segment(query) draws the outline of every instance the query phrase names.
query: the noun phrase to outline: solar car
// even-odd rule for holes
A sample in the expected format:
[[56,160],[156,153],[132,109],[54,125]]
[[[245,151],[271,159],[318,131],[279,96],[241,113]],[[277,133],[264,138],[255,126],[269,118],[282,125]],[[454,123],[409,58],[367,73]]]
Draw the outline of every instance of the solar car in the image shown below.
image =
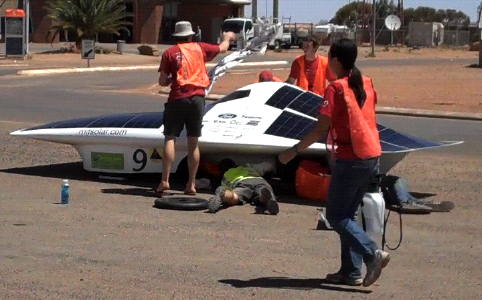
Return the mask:
[[[229,157],[238,163],[250,162],[255,163],[264,161],[276,166],[276,156],[285,149],[294,145],[315,126],[322,97],[289,84],[276,82],[263,82],[245,86],[227,95],[216,102],[206,105],[203,119],[202,136],[199,140],[202,158],[216,162]],[[39,126],[15,131],[9,134],[16,136],[72,145],[79,152],[85,170],[108,173],[157,173],[162,171],[163,119],[163,112],[148,112],[107,115],[54,122]],[[410,152],[418,150],[453,145],[461,142],[434,142],[403,134],[382,125],[378,124],[382,147],[381,172],[386,173]],[[324,159],[332,146],[321,140],[299,155],[303,158]],[[173,173],[187,154],[185,139],[186,135],[184,130],[177,142],[176,160],[173,165]]]

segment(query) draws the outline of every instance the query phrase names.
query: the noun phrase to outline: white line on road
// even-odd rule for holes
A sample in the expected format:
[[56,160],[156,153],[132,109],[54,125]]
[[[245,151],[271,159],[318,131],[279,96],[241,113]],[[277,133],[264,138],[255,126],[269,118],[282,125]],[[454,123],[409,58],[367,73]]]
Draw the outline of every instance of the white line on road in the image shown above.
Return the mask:
[[[157,65],[145,65],[141,66],[130,66],[108,67],[77,68],[67,68],[47,69],[43,69],[21,70],[16,73],[19,75],[31,76],[42,75],[51,75],[69,73],[93,72],[100,71],[119,71],[142,70],[146,70],[157,69],[160,67]],[[284,65],[288,64],[288,61],[264,61],[262,62],[255,62],[239,63],[238,67],[260,66],[279,65]],[[212,67],[216,65],[215,63],[208,63],[205,67]]]

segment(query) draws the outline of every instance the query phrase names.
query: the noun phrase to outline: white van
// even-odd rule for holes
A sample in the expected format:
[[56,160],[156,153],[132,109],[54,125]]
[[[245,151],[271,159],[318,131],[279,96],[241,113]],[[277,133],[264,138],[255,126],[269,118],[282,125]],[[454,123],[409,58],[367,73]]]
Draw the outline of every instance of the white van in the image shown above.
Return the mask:
[[236,33],[237,40],[232,41],[231,47],[236,45],[239,50],[245,47],[247,42],[253,38],[254,38],[254,28],[252,20],[247,18],[230,18],[225,20],[224,21],[221,28],[221,32],[231,31]]

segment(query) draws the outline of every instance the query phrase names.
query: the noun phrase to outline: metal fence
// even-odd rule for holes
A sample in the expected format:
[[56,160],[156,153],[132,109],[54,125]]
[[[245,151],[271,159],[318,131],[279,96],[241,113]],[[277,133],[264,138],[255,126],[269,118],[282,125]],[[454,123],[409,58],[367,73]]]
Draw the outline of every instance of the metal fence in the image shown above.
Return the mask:
[[470,42],[470,32],[466,30],[444,30],[444,38],[443,45],[459,46],[468,45]]

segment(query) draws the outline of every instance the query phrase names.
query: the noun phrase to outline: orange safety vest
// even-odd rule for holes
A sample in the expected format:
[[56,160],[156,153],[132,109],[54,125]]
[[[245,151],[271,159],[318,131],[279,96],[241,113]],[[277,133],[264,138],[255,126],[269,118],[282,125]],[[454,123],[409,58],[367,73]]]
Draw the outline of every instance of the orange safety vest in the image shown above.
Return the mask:
[[[326,78],[326,74],[328,66],[328,58],[317,55],[315,59],[317,60],[317,69],[313,88],[309,91],[311,91],[319,95],[323,96],[327,85]],[[309,90],[309,85],[308,79],[306,75],[305,68],[305,55],[301,55],[296,58],[295,61],[299,66],[299,78],[297,78],[297,86],[305,90]]]
[[198,87],[204,88],[208,87],[210,83],[208,75],[206,70],[204,56],[201,48],[198,43],[191,42],[189,43],[182,43],[177,45],[180,49],[182,55],[181,60],[181,65],[177,72],[177,82],[181,87],[187,85],[192,85]]
[[353,91],[349,86],[348,79],[344,78],[336,80],[335,83],[341,85],[347,109],[349,122],[351,141],[354,154],[361,159],[377,157],[381,155],[381,148],[378,129],[377,128],[375,110],[375,91],[371,80],[369,77],[363,76],[363,81],[366,98],[364,105],[360,108]]

